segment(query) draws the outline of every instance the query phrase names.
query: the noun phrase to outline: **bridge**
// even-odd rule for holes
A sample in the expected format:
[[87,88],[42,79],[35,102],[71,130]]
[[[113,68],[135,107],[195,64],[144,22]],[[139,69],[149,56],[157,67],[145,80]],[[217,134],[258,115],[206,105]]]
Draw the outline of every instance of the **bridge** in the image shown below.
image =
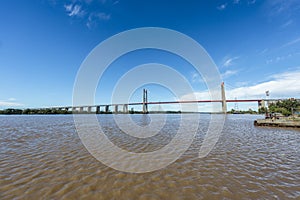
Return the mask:
[[[230,99],[226,99],[225,92],[224,81],[221,85],[221,98],[223,99],[217,100],[193,100],[171,101],[149,102],[148,101],[148,91],[145,89],[143,89],[143,100],[142,102],[138,102],[118,104],[114,104],[92,105],[72,106],[58,107],[44,108],[42,109],[62,110],[71,111],[74,113],[94,113],[98,114],[103,113],[129,113],[129,106],[134,106],[141,105],[142,107],[142,113],[147,114],[148,112],[148,105],[174,104],[180,104],[203,103],[221,103],[222,105],[222,113],[227,113],[227,103],[249,102],[257,102],[258,104],[258,108],[265,108],[265,102],[272,102],[281,100],[283,99]],[[113,111],[110,111],[110,108],[113,108]],[[122,108],[122,111],[119,110],[119,108]],[[102,109],[100,108],[104,108],[104,110]]]

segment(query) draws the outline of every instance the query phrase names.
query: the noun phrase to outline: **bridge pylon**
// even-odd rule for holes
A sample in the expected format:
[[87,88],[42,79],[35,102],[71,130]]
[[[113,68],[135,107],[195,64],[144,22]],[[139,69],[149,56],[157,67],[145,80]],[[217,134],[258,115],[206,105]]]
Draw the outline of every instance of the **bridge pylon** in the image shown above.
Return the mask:
[[147,90],[145,89],[143,89],[143,113],[146,114],[148,113],[148,101]]
[[222,82],[221,86],[221,90],[222,104],[222,111],[225,115],[227,112],[227,105],[225,93],[225,89],[224,82]]

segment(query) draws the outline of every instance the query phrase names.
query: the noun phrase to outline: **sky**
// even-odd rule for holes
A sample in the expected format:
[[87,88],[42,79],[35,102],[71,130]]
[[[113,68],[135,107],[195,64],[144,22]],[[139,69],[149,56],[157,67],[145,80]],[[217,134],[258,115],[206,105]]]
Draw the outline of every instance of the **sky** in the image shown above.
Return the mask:
[[[300,2],[296,0],[186,0],[74,0],[67,1],[57,0],[8,0],[0,2],[0,109],[11,108],[33,108],[72,105],[73,86],[80,66],[89,54],[98,44],[119,33],[127,30],[144,27],[158,27],[170,29],[183,33],[198,42],[206,51],[215,63],[226,86],[226,99],[247,99],[266,98],[265,91],[270,91],[270,98],[300,98]],[[161,63],[175,69],[188,80],[193,89],[193,93],[199,99],[210,99],[207,88],[200,74],[185,60],[168,52],[152,49],[145,49],[132,52],[122,56],[112,63],[100,80],[95,96],[95,103],[100,104],[111,103],[112,92],[120,78],[130,70],[137,66],[148,63]],[[142,89],[147,88],[149,92],[149,101],[166,101],[180,99],[189,99],[191,94],[187,92],[178,97],[167,87],[163,87],[158,84],[137,85],[137,90],[133,91],[129,101],[138,102],[142,101]],[[239,103],[239,109],[257,109],[257,104],[245,104]],[[202,112],[210,109],[208,105],[201,105]],[[238,105],[228,104],[228,110]]]

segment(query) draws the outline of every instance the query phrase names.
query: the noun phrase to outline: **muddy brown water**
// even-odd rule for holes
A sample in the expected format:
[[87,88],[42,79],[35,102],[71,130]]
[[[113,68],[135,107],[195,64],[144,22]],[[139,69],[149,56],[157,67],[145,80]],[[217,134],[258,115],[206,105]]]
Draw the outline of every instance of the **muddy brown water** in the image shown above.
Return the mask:
[[[72,115],[38,116],[0,116],[0,199],[156,199],[300,199],[300,131],[295,129],[271,128],[253,127],[253,121],[263,116],[247,115],[227,115],[222,133],[215,147],[207,157],[200,159],[197,155],[207,129],[210,115],[203,114],[200,118],[200,125],[192,145],[178,160],[166,167],[157,171],[139,174],[121,172],[108,167],[97,160],[86,150],[76,132]],[[99,123],[104,125],[108,138],[119,146],[136,152],[153,150],[167,144],[172,138],[176,132],[180,115],[168,115],[164,129],[166,134],[162,133],[149,139],[138,140],[130,137],[120,131],[113,119],[113,115],[98,115]],[[138,124],[144,122],[144,115],[132,115],[132,119]]]

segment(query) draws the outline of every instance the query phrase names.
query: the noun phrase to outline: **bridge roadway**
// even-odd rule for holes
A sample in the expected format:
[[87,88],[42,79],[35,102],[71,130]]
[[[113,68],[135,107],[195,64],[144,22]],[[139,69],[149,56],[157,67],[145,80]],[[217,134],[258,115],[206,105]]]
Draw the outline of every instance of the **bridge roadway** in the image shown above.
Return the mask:
[[[71,106],[56,107],[52,107],[49,109],[60,110],[71,110],[74,112],[86,112],[90,113],[94,112],[98,113],[102,112],[111,112],[108,107],[114,107],[114,112],[117,113],[119,112],[128,113],[128,106],[144,105],[143,106],[143,107],[148,105],[171,104],[176,104],[197,103],[222,103],[225,101],[223,100],[185,100],[183,101],[170,101],[150,102],[142,102],[122,103],[112,104],[92,105]],[[282,100],[280,99],[236,99],[232,100],[228,99],[230,100],[226,100],[226,103],[245,102],[257,102],[259,107],[263,107],[265,106],[265,102]],[[123,107],[123,111],[119,111],[118,109],[121,105],[122,109]],[[104,111],[100,111],[101,106],[102,107],[106,108],[105,109]],[[143,108],[143,112],[148,112],[148,107],[145,111]],[[96,110],[92,112],[92,108],[96,108]]]

